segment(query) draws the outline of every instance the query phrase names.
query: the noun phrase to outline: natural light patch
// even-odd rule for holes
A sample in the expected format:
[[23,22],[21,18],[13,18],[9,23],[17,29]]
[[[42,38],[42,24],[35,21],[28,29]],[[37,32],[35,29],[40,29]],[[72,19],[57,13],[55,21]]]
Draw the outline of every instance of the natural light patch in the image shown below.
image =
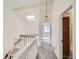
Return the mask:
[[44,26],[44,32],[50,32],[50,30],[48,26]]

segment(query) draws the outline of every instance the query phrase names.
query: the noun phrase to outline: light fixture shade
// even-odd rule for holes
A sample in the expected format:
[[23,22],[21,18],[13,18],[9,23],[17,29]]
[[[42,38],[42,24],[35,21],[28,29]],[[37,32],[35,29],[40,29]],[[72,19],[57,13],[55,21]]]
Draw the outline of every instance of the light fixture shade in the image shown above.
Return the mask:
[[47,15],[46,17],[45,15],[45,21],[49,20],[48,19]]

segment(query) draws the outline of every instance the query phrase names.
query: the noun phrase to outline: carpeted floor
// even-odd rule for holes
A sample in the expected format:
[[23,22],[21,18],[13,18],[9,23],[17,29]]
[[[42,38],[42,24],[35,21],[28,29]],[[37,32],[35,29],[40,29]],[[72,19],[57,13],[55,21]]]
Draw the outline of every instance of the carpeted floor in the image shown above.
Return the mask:
[[48,45],[43,43],[39,48],[38,46],[38,54],[36,58],[37,59],[57,59],[56,55],[52,52],[51,47]]

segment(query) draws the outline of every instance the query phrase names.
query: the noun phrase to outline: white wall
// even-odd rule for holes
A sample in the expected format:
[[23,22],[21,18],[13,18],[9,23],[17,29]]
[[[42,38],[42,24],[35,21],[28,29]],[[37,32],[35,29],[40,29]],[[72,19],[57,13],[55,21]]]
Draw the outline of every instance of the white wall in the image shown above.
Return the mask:
[[3,23],[4,27],[3,25],[4,29],[3,32],[4,30],[3,35],[4,33],[3,38],[4,38],[3,41],[4,39],[3,44],[3,48],[4,54],[5,56],[5,53],[9,51],[9,50],[13,48],[13,39],[15,39],[19,38],[19,35],[22,34],[30,34],[28,33],[33,34],[38,34],[39,32],[39,26],[38,28],[39,24],[38,26],[39,23],[35,22],[33,22],[29,23],[31,22],[27,23],[26,21],[26,24],[23,20],[22,22],[22,18],[21,20],[14,12],[11,5],[8,1],[9,0],[4,0],[4,8],[3,6],[4,10],[4,16],[3,14],[4,18],[3,22],[5,23]]
[[72,46],[73,54],[73,59],[76,59],[76,21],[75,14],[74,9],[75,11],[74,7],[75,9],[75,4],[73,9],[72,7],[72,41],[73,45],[72,43],[73,48]]
[[[54,0],[53,3],[52,9],[53,7],[52,12],[52,47],[53,47],[55,51],[54,51],[56,54],[58,58],[58,59],[62,59],[62,55],[61,44],[61,34],[60,29],[61,31],[60,26],[61,28],[60,23],[61,19],[60,18],[61,14],[69,7],[72,5],[73,5],[74,0]],[[76,57],[72,58],[75,59],[75,58]]]

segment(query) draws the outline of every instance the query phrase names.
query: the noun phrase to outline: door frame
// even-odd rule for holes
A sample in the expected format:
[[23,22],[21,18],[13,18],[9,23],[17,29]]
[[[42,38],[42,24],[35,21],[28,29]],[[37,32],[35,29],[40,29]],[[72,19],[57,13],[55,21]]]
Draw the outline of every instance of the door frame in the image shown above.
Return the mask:
[[[60,39],[59,37],[60,41],[59,40],[60,44],[60,46],[59,44],[60,48],[61,58],[63,59],[63,50],[62,46],[63,48],[62,39],[63,41],[62,35],[63,37],[62,30],[62,18],[64,14],[73,8],[72,6],[74,5],[70,5],[64,12],[63,11],[59,17],[59,21],[60,19],[59,24],[59,30],[60,34],[59,32],[60,37],[59,35]],[[75,55],[73,54],[75,53],[74,49],[73,49],[74,47],[75,48],[74,45],[75,45],[75,41],[74,40],[74,38],[72,38],[73,43],[72,41],[72,47],[73,47],[72,50],[73,50],[72,52],[73,56],[72,54],[72,59],[74,59]],[[73,27],[72,30],[74,28],[75,22],[72,27]],[[70,20],[71,22],[71,19]],[[71,23],[70,22],[70,24],[71,24]]]

